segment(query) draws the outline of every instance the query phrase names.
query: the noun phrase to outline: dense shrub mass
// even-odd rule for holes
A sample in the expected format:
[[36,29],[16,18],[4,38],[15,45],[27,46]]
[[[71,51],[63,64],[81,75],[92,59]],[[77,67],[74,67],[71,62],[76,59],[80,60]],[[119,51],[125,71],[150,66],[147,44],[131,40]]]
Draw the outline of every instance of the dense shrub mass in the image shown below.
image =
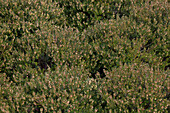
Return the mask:
[[170,95],[169,84],[169,44],[169,19],[168,15],[169,9],[167,0],[83,0],[7,0],[0,0],[0,91],[0,112],[65,112],[168,112],[170,108],[168,104]]

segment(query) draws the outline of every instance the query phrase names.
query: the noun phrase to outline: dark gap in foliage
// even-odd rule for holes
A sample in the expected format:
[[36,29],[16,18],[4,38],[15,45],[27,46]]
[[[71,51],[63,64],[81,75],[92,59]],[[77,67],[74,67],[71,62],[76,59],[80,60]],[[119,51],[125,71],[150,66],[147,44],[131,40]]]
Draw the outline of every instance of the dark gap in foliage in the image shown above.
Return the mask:
[[[46,71],[48,69],[48,65],[53,71],[55,68],[55,64],[52,60],[54,59],[47,54],[45,53],[42,53],[37,60],[36,58],[34,62],[38,62],[37,63],[41,70]],[[34,67],[35,67],[35,66],[34,65]]]

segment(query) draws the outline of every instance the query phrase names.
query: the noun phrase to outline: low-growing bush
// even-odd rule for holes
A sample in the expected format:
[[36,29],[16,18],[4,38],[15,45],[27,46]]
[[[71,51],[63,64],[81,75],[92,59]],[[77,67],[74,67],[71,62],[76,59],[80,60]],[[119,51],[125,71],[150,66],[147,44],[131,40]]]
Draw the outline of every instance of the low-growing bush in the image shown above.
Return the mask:
[[168,5],[167,1],[157,0],[151,1],[137,0],[133,1],[129,0],[101,0],[97,1],[89,0],[85,1],[77,0],[27,0],[23,1],[17,0],[8,0],[10,1],[0,0],[0,87],[0,112],[91,112],[168,112],[169,108],[169,54],[168,31],[169,24],[168,17]]
[[[84,112],[82,111],[91,112],[129,112],[166,112],[168,107],[168,101],[169,101],[166,97],[168,94],[168,86],[169,76],[164,72],[160,70],[155,71],[146,64],[143,64],[139,66],[136,64],[131,65],[120,65],[120,68],[114,68],[111,72],[107,71],[106,74],[109,79],[101,79],[99,78],[95,79],[87,77],[88,71],[82,71],[84,67],[73,67],[70,69],[65,65],[62,71],[58,69],[60,69],[58,66],[57,71],[52,72],[49,70],[44,74],[40,74],[36,71],[30,69],[31,73],[33,77],[29,80],[25,79],[26,83],[16,85],[15,83],[8,81],[5,77],[1,77],[1,90],[2,88],[1,97],[1,111],[6,112],[24,112],[39,111],[50,112],[54,111],[71,112]],[[23,77],[18,76],[20,80]]]
[[56,4],[60,6],[58,7],[64,8],[63,11],[63,15],[67,16],[66,17],[66,25],[74,28],[80,30],[78,31],[82,31],[92,25],[97,21],[103,20],[107,20],[112,18],[116,18],[118,16],[120,17],[125,16],[129,16],[129,7],[131,3],[130,0],[122,0],[124,1],[118,0],[114,1],[110,0],[104,0],[106,1],[98,0],[100,1],[90,0],[83,1],[79,0],[58,0]]

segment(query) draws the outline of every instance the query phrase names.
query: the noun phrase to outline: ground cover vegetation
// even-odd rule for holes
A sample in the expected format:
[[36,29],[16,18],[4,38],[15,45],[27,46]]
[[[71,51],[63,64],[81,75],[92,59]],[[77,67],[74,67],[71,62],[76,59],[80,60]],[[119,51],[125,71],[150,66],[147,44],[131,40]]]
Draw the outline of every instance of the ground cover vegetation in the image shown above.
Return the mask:
[[77,0],[0,0],[0,112],[38,112],[85,112],[89,113],[94,112],[167,112],[170,110],[169,103],[170,92],[169,85],[169,50],[170,46],[169,41],[169,19],[168,15],[169,9],[167,0]]

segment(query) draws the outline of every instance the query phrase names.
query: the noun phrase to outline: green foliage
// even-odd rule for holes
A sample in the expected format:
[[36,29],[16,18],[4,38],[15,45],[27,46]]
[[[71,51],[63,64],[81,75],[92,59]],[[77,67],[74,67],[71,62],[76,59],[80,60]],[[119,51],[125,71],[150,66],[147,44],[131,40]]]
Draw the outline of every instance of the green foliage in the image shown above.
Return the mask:
[[0,84],[1,88],[0,93],[0,112],[168,112],[169,94],[169,37],[168,2],[160,0],[133,0],[85,0],[87,1],[78,0],[8,0],[10,1],[2,0],[0,2]]
[[110,0],[106,0],[104,1],[100,0],[94,1],[96,0],[88,0],[84,1],[78,0],[60,0],[56,3],[60,6],[58,7],[64,8],[63,11],[63,15],[67,16],[66,17],[66,25],[74,28],[80,30],[78,31],[82,31],[85,29],[89,26],[94,25],[95,22],[98,21],[103,20],[107,20],[112,18],[116,18],[116,16],[122,17],[123,16],[129,16],[129,12],[130,0],[122,0],[124,1],[118,0],[114,1]]

